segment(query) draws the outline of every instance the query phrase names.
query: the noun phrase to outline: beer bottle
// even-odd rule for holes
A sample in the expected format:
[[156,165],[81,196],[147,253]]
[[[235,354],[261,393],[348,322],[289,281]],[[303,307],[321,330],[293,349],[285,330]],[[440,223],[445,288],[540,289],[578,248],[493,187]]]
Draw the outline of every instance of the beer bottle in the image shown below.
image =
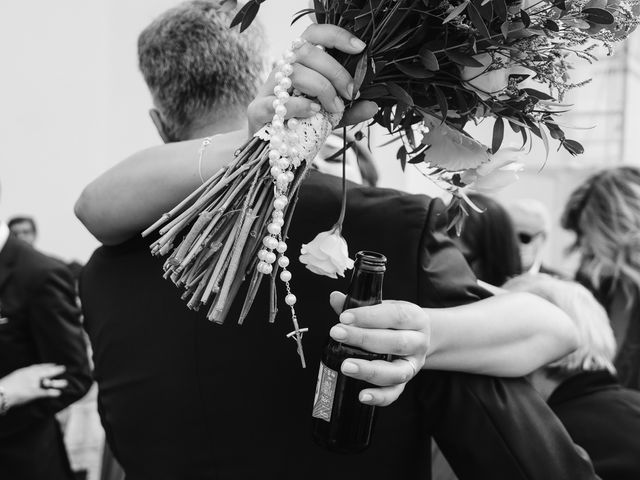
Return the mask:
[[[375,407],[361,403],[358,397],[360,391],[372,385],[364,381],[348,377],[341,372],[340,367],[343,361],[348,358],[357,358],[369,360],[383,359],[388,360],[390,355],[373,353],[341,343],[329,338],[322,355],[312,413],[312,434],[316,442],[334,452],[353,453],[364,450],[370,443],[375,416]],[[344,305],[343,310],[381,303],[383,278],[386,266],[386,257],[378,253],[367,251],[357,253],[354,269]]]

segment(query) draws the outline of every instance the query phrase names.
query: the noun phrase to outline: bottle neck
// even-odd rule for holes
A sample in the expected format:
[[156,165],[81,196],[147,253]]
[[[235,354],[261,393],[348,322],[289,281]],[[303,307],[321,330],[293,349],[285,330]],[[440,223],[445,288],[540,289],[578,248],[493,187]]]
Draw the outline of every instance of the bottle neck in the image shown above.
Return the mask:
[[374,305],[378,304],[382,302],[382,289],[384,272],[374,272],[356,268],[353,274],[344,304],[343,311],[352,308]]

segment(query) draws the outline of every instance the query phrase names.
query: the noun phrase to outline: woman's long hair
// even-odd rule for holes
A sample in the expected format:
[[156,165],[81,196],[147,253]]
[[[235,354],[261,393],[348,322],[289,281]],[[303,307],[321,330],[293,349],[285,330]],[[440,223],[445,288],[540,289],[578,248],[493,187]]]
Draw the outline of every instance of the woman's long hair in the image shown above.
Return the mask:
[[590,177],[571,194],[562,217],[562,227],[576,233],[576,241],[574,248],[582,255],[578,276],[582,281],[586,280],[602,299],[610,300],[613,291],[622,290],[629,308],[640,290],[640,169],[627,166],[605,170]]
[[[459,240],[465,257],[475,273],[478,279],[496,286],[501,286],[510,278],[521,274],[522,268],[520,253],[515,230],[510,217],[506,210],[496,201],[486,196],[478,194],[470,194],[469,197],[476,206],[483,210],[482,214],[472,210],[466,219]],[[450,234],[455,240],[455,232],[451,230]]]

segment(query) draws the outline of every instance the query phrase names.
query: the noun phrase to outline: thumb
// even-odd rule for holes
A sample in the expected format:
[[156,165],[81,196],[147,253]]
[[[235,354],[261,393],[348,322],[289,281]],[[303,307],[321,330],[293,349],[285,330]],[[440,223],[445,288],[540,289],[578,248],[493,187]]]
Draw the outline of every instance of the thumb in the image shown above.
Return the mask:
[[330,294],[330,303],[335,312],[339,315],[342,311],[346,295],[337,291],[335,291]]

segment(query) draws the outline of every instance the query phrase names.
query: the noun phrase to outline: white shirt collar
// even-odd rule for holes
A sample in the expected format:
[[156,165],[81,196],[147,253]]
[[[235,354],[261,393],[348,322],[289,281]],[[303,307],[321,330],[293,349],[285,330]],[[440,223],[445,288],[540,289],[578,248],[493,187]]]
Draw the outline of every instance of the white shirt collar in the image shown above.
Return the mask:
[[10,232],[8,227],[5,223],[0,220],[0,252],[3,249],[8,239]]

